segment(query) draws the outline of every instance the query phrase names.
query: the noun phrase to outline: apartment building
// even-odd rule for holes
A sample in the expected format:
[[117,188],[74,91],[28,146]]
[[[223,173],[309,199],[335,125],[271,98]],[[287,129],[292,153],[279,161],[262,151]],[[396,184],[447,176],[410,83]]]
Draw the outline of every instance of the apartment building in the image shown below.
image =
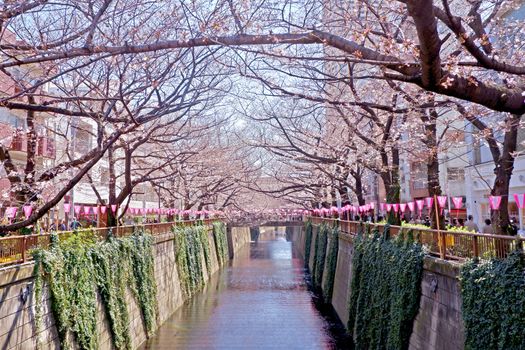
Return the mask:
[[[6,154],[12,161],[17,173],[23,173],[28,159],[28,137],[27,112],[20,110],[11,110],[0,106],[0,144],[6,149]],[[53,133],[54,125],[54,116],[48,113],[40,112],[35,112],[33,118],[36,135],[36,150],[34,159],[36,171],[54,166],[56,147]],[[15,96],[22,91],[23,87],[33,79],[43,73],[38,67],[29,65],[22,68],[14,67],[9,69],[10,76],[0,71],[0,98]],[[7,176],[6,169],[3,164],[4,159],[0,161],[0,205],[3,209],[7,206],[21,206],[26,203],[16,203],[10,195],[11,184]],[[18,43],[14,34],[4,29],[1,41],[9,43]],[[9,101],[27,103],[26,98],[16,97]],[[35,89],[37,94],[47,90],[47,84]],[[40,102],[40,98],[36,97],[36,103]],[[41,195],[46,196],[45,189]]]
[[[495,179],[494,170],[495,165],[489,149],[485,143],[479,139],[477,132],[471,124],[466,127],[471,132],[467,134],[468,154],[468,164],[464,167],[465,177],[465,190],[467,210],[471,213],[479,224],[485,219],[490,217],[489,197]],[[514,168],[510,182],[509,191],[509,202],[508,207],[510,216],[520,220],[519,210],[513,194],[521,194],[525,193],[525,130],[521,128],[518,132],[518,144],[517,155],[514,162]],[[522,229],[524,223],[520,222]]]

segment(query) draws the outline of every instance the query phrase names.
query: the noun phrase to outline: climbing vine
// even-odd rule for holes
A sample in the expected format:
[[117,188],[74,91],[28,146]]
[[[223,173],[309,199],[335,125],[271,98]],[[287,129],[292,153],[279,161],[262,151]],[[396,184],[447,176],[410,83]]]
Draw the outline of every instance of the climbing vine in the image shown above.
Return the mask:
[[131,285],[135,286],[132,290],[139,303],[144,320],[148,336],[152,335],[157,326],[158,305],[157,302],[157,291],[154,270],[154,237],[147,235],[142,232],[138,232],[126,239],[131,240],[131,252],[134,281]]
[[311,220],[308,220],[305,224],[305,246],[304,259],[304,263],[305,267],[309,268],[309,263],[311,251],[312,236],[313,226]]
[[329,244],[327,253],[326,264],[326,273],[325,280],[323,286],[323,298],[325,303],[330,303],[332,298],[333,291],[334,285],[338,254],[339,246],[339,226],[335,226],[328,232],[329,238]]
[[208,227],[203,225],[204,226],[198,226],[197,229],[202,247],[204,255],[206,267],[206,270],[209,277],[211,274],[212,268],[211,251],[209,239],[208,234]]
[[525,342],[525,263],[523,255],[515,251],[505,259],[482,261],[469,261],[462,267],[461,274],[462,302],[463,317],[465,328],[465,349],[523,349]]
[[330,230],[329,226],[324,223],[318,227],[318,231],[316,237],[314,251],[314,263],[312,271],[312,281],[314,288],[321,288],[322,281],[325,262],[326,257],[327,241],[327,237]]
[[395,240],[388,239],[389,226],[387,225],[381,237],[376,227],[372,233],[371,237],[358,236],[354,243],[353,270],[351,285],[351,294],[349,300],[349,317],[348,328],[354,335],[356,349],[407,349],[414,319],[418,313],[424,253],[420,244],[414,243],[411,232],[408,232],[406,239],[401,233]]
[[203,286],[204,280],[204,272],[202,262],[203,246],[201,242],[201,238],[199,226],[194,226],[192,227],[175,227],[173,228],[175,236],[175,255],[177,268],[182,291],[186,297],[190,297]]
[[[96,285],[92,277],[93,269],[93,262],[89,250],[96,244],[88,232],[80,232],[63,241],[52,245],[50,250],[39,249],[34,252],[35,268],[35,293],[37,321],[42,322],[42,290],[45,283],[49,286],[51,309],[62,348],[68,348],[72,346],[68,341],[68,335],[70,331],[81,349],[97,349],[96,314]],[[42,324],[37,324],[38,329],[41,329]]]
[[50,250],[41,249],[35,250],[33,254],[35,261],[35,308],[37,328],[42,329],[42,291],[45,283],[49,286],[52,312],[58,332],[62,348],[71,348],[69,333],[71,333],[80,349],[98,349],[96,325],[96,314],[97,292],[99,293],[109,322],[113,343],[116,349],[131,349],[131,337],[129,331],[130,320],[126,304],[126,293],[128,286],[139,304],[148,334],[152,334],[156,327],[157,304],[156,299],[156,288],[153,269],[153,238],[138,232],[129,237],[117,238],[110,237],[107,241],[97,243],[91,230],[76,233],[60,242],[54,235]]
[[110,237],[109,242],[92,254],[94,264],[96,281],[100,294],[102,300],[105,305],[106,310],[115,348],[120,349],[131,348],[131,338],[127,328],[129,324],[129,314],[126,305],[125,290],[131,277],[129,265],[131,261],[130,256],[130,248],[128,244],[119,244],[120,242]]
[[229,260],[229,253],[226,232],[226,225],[222,222],[215,222],[213,225],[213,233],[216,250],[218,260],[221,267],[224,263]]

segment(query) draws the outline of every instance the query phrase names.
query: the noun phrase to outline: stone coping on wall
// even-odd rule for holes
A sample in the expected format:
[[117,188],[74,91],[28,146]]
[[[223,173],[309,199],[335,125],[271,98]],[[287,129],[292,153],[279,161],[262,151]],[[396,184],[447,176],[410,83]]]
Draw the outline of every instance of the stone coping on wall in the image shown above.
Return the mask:
[[0,288],[7,286],[11,284],[20,282],[26,280],[32,279],[33,277],[34,266],[34,262],[25,262],[27,263],[0,268]]
[[424,270],[431,271],[448,277],[455,278],[459,279],[462,263],[448,260],[444,260],[433,256],[426,255],[424,259],[424,264],[423,266]]

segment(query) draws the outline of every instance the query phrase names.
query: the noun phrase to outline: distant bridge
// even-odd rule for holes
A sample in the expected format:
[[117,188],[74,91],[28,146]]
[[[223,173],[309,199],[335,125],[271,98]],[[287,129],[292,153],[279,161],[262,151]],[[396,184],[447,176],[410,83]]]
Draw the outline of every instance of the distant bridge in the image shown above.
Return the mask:
[[255,216],[249,216],[233,218],[230,219],[230,225],[233,227],[247,226],[254,227],[299,227],[304,225],[303,216],[294,215],[280,216],[272,215],[274,216],[262,216],[259,215]]

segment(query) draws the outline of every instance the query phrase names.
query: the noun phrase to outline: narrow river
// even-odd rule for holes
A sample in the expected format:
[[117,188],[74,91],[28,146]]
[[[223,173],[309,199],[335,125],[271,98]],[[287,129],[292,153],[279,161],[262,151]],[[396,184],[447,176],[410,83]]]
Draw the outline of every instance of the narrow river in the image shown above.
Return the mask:
[[306,271],[303,267],[303,260],[296,255],[291,243],[285,240],[284,231],[279,232],[269,230],[261,232],[258,242],[253,242],[241,250],[226,268],[215,274],[204,290],[184,305],[158,330],[157,334],[144,345],[143,349],[339,349],[348,348],[349,340],[345,337],[340,324],[327,312],[320,311],[315,302],[316,298],[308,288]]

